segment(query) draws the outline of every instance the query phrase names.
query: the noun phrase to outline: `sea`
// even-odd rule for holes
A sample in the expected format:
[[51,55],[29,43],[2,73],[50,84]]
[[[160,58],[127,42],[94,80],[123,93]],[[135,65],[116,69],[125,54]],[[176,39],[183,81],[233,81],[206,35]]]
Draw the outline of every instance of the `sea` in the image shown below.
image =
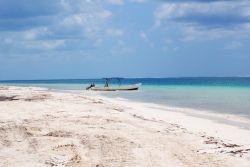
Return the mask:
[[[116,82],[116,80],[111,81],[111,86],[124,85],[128,85],[138,83],[142,84],[138,91],[123,91],[101,92],[95,92],[99,95],[115,98],[121,98],[134,101],[152,103],[173,107],[194,109],[197,111],[205,111],[213,113],[221,113],[237,115],[250,118],[250,77],[181,77],[179,78],[126,78],[119,80],[122,82]],[[94,83],[98,86],[104,85],[103,79],[57,79],[53,80],[16,80],[0,81],[0,85],[30,86],[43,87],[58,91],[69,91],[83,93],[88,93],[85,89],[89,84]]]

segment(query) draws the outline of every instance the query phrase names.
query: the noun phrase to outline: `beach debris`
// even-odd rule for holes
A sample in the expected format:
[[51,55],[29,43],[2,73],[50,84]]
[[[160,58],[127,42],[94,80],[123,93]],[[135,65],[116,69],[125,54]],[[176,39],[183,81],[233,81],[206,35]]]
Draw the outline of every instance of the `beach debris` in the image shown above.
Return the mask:
[[232,148],[236,147],[240,147],[240,145],[227,143],[222,143],[222,146],[227,147],[231,147]]
[[53,131],[51,132],[50,132],[44,135],[44,136],[59,137],[71,137],[72,135],[72,133],[64,131]]
[[223,141],[216,139],[213,137],[207,137],[207,140],[203,142],[206,144],[218,144]]
[[70,161],[76,163],[80,163],[81,159],[81,156],[77,154],[75,154],[71,159],[70,157]]
[[52,149],[55,150],[61,148],[75,148],[76,146],[76,145],[72,143],[67,143],[69,144],[62,144],[58,145]]
[[250,149],[241,149],[239,150],[233,150],[228,152],[228,153],[237,154],[242,153],[240,154],[244,153],[248,153],[250,150]]
[[105,167],[103,165],[97,164],[96,167]]
[[9,90],[9,88],[7,87],[0,87],[0,90]]
[[[205,144],[213,145],[217,147],[213,147],[208,150],[207,151],[207,148],[205,152],[209,152],[209,150],[213,152],[215,151],[219,153],[221,153],[228,154],[232,156],[245,157],[249,157],[250,152],[250,148],[243,148],[243,146],[241,145],[236,144],[228,143],[222,140],[218,139],[217,139],[214,137],[200,136],[202,137],[206,137],[207,140],[204,141]],[[200,152],[199,150],[198,152]]]
[[112,109],[117,111],[121,112],[124,112],[124,109],[119,107],[116,107]]
[[133,114],[132,116],[134,117],[145,121],[157,122],[159,122],[154,119],[148,119],[142,116],[138,116],[140,115]]
[[226,146],[226,148],[230,148],[241,147],[241,146],[236,144],[226,143],[223,141],[219,139],[215,139],[214,137],[207,137],[207,140],[203,142],[206,144],[212,144],[219,145],[225,148]]
[[122,107],[116,106],[108,106],[110,107],[106,107],[106,109],[111,110],[109,109],[114,110],[120,112],[124,112],[126,110]]
[[100,99],[96,100],[92,100],[92,103],[97,104],[104,104],[104,102]]
[[122,121],[115,119],[105,119],[106,122],[111,123],[122,123]]
[[27,98],[23,99],[26,101],[42,101],[49,98],[49,95],[47,94],[40,94],[42,95],[38,95]]
[[20,100],[16,98],[18,96],[0,96],[0,101],[9,101]]
[[231,154],[233,156],[237,156],[242,157],[246,155],[246,157],[248,153],[249,155],[250,149],[239,149],[237,150],[233,150],[225,152],[226,153]]

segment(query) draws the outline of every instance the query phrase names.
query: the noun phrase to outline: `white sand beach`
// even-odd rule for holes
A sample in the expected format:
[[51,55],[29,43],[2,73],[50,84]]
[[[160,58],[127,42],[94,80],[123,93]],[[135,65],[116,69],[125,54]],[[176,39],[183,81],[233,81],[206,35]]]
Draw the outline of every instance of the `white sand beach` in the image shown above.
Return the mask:
[[[247,124],[249,120],[236,118],[232,116],[221,115],[217,117],[216,115],[196,115],[184,109],[182,113],[173,108],[169,108],[158,105],[115,99],[99,96],[91,96],[79,94],[56,92],[41,88],[27,87],[1,86],[0,89],[0,167],[48,167],[52,166],[83,167],[187,167],[250,167],[250,130],[233,124],[227,123],[225,120]],[[210,119],[215,116],[218,119]]]

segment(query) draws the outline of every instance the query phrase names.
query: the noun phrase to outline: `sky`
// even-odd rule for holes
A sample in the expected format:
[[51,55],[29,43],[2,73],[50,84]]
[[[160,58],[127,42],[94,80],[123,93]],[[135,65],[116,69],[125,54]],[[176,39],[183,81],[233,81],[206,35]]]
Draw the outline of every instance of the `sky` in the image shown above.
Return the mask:
[[39,79],[69,79],[113,77],[181,77],[214,76],[250,76],[250,0],[244,0],[116,0],[7,0],[0,0],[0,80]]

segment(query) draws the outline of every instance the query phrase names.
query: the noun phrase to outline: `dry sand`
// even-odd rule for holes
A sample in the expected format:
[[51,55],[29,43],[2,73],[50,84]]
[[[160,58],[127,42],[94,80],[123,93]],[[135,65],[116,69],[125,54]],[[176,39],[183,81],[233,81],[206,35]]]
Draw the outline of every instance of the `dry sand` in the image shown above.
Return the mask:
[[[192,166],[190,167],[202,166],[217,167],[250,166],[250,130],[227,124],[222,121],[225,117],[220,117],[216,120],[207,119],[206,117],[196,116],[187,112],[178,112],[173,109],[151,104],[139,103],[121,100],[106,98],[99,96],[90,96],[48,91],[47,89],[37,88],[12,87],[2,86],[0,89],[0,166],[13,167],[59,166],[106,167],[155,167]],[[240,120],[244,123],[249,123],[248,120]],[[233,116],[227,118],[233,120]]]

